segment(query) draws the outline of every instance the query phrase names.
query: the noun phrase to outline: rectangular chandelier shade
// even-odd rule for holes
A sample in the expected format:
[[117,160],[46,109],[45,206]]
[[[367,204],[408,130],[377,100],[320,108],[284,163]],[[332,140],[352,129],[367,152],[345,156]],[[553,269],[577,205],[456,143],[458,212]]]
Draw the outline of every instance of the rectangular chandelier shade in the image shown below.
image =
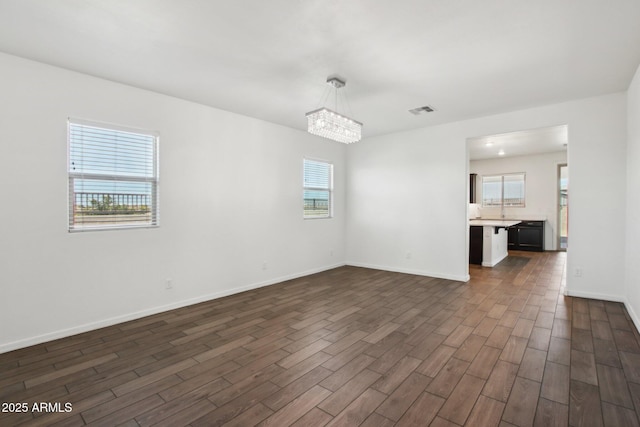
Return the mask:
[[306,114],[308,122],[308,132],[325,138],[344,143],[353,143],[361,140],[362,123],[356,121],[324,107],[310,112]]

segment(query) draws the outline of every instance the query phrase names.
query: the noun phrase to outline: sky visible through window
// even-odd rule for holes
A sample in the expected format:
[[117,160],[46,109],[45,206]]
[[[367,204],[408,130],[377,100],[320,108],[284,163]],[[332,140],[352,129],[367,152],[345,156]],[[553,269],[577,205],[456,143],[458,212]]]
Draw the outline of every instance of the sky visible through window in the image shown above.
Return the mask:
[[331,196],[332,164],[324,162],[304,159],[304,174],[303,178],[304,184],[303,194],[304,208],[304,218],[310,218],[329,217],[331,213]]
[[482,202],[483,206],[501,206],[503,203],[503,193],[504,195],[504,206],[524,206],[525,198],[525,174],[504,174],[506,175],[487,176],[483,176],[482,181]]
[[129,227],[157,225],[157,139],[155,135],[124,131],[117,129],[110,129],[69,121],[69,230]]
[[[155,177],[154,164],[155,136],[150,135],[138,134],[71,123],[70,128],[70,157],[69,172],[77,177],[74,181],[74,192],[83,192],[133,194],[149,194],[153,185],[149,182],[143,182],[136,180],[127,180],[127,178],[151,178]],[[114,175],[121,178],[114,180]]]

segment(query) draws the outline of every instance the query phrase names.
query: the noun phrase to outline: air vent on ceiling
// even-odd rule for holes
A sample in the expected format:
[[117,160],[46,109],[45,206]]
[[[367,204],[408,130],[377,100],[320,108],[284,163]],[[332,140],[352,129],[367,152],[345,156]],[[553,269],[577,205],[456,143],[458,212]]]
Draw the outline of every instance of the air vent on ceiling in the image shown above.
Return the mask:
[[430,113],[436,110],[431,106],[428,105],[420,107],[409,110],[410,113],[414,115],[419,115],[425,113]]

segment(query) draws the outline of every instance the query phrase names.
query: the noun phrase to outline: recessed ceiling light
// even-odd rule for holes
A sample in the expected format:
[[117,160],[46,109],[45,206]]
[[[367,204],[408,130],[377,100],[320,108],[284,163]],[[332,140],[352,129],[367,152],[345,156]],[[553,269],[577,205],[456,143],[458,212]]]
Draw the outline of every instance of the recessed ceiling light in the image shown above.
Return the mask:
[[489,141],[485,143],[486,148],[487,147],[491,147],[493,146],[493,142]]
[[499,156],[504,156],[505,154],[504,150],[502,149],[500,149],[498,153]]

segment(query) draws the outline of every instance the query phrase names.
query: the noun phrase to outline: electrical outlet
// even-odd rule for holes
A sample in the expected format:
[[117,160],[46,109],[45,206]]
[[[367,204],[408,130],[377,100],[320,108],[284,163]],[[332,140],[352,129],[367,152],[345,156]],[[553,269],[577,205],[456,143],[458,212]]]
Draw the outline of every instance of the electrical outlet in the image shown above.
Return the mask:
[[171,278],[167,278],[166,281],[165,285],[165,289],[167,289],[168,290],[173,288],[173,282]]
[[334,255],[334,250],[332,249],[330,249],[330,254],[329,252],[330,256],[332,256]]
[[262,270],[267,270],[268,266],[266,261],[264,261],[262,265]]
[[406,259],[410,259],[412,258],[412,254],[411,252],[407,252],[406,255]]
[[583,272],[582,268],[576,268],[575,271],[575,277],[582,277],[583,273]]

